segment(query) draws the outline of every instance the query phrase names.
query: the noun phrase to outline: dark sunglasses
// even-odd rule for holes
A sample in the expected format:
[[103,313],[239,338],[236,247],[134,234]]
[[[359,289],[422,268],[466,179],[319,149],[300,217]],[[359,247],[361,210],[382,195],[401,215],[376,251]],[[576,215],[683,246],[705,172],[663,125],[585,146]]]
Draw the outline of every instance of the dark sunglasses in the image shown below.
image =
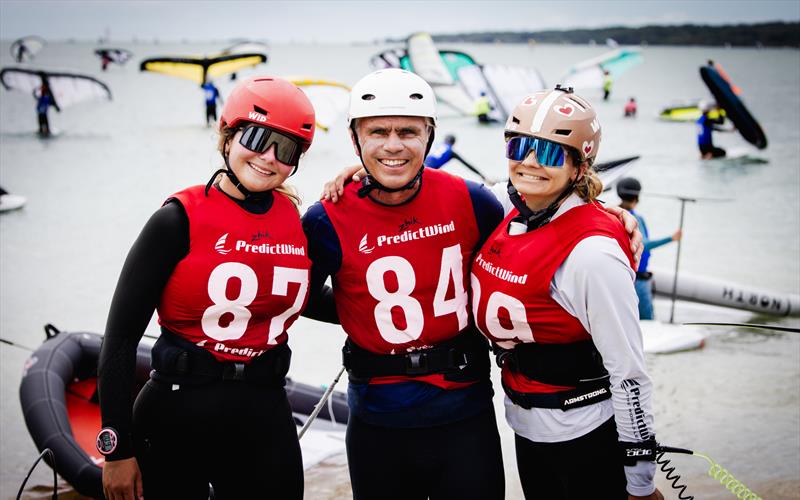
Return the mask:
[[270,147],[275,146],[274,154],[277,160],[285,164],[296,167],[303,150],[304,142],[296,137],[284,133],[267,127],[256,125],[248,125],[244,129],[239,141],[242,146],[249,150],[260,154],[268,151]]
[[524,161],[530,152],[533,151],[537,161],[541,166],[552,167],[563,167],[565,160],[565,150],[562,145],[545,139],[526,136],[515,136],[507,141],[506,154],[506,158],[516,161]]

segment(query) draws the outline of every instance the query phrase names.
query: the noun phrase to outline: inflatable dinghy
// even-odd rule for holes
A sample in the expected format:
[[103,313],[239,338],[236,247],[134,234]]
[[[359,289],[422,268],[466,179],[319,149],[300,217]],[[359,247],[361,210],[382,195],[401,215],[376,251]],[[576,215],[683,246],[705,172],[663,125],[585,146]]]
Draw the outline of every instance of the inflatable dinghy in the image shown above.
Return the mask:
[[[50,324],[44,327],[47,339],[26,361],[20,388],[21,405],[27,427],[39,451],[49,448],[53,451],[56,463],[49,463],[78,493],[95,498],[103,498],[102,481],[103,456],[96,450],[95,439],[102,425],[97,394],[97,365],[102,339],[101,335],[85,332],[60,332]],[[304,458],[313,457],[318,461],[344,450],[343,434],[349,413],[345,394],[334,392],[302,441]],[[311,413],[324,392],[323,388],[295,382],[287,377],[286,392],[298,425],[302,425]],[[137,391],[149,379],[151,346],[143,343],[138,346],[136,368]],[[311,433],[319,424],[319,428],[328,430],[318,436]],[[336,429],[341,436],[331,436],[330,429]],[[307,450],[305,445],[311,445],[315,449]]]

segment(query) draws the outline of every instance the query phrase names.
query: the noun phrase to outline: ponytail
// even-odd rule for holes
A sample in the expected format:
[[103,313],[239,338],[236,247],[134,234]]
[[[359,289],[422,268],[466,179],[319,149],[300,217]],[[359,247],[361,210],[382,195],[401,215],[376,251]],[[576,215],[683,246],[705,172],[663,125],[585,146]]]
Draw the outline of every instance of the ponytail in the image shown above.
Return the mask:
[[580,180],[576,184],[574,190],[577,195],[583,200],[587,202],[593,202],[603,192],[603,184],[599,177],[591,165],[588,164]]

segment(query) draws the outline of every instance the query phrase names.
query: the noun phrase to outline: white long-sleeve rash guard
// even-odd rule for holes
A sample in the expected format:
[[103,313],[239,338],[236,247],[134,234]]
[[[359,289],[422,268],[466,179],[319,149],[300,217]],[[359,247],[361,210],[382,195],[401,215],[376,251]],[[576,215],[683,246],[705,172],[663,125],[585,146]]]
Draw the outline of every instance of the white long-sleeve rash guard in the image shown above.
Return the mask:
[[[579,242],[555,273],[550,285],[550,294],[557,303],[577,319],[590,334],[595,345],[602,356],[604,365],[610,375],[612,398],[589,406],[563,411],[559,409],[534,408],[527,410],[514,404],[506,397],[506,420],[516,433],[534,442],[560,442],[583,436],[600,426],[614,415],[620,441],[639,442],[654,437],[651,396],[652,384],[645,367],[642,336],[638,317],[637,298],[634,287],[635,274],[626,256],[615,239],[603,236],[591,236]],[[654,491],[655,463],[640,461],[634,466],[625,466],[629,494],[645,497]],[[585,203],[573,193],[562,205],[552,219]]]

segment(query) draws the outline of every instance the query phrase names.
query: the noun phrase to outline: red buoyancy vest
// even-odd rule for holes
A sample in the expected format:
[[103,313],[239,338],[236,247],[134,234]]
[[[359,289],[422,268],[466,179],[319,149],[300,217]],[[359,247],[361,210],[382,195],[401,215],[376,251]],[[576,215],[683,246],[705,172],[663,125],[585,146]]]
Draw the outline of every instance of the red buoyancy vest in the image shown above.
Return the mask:
[[[578,319],[562,308],[550,295],[550,285],[555,273],[577,244],[587,237],[599,235],[614,238],[628,257],[633,268],[633,257],[630,251],[629,238],[619,221],[595,204],[586,204],[569,210],[540,228],[520,235],[508,236],[507,225],[519,213],[515,210],[505,219],[479,251],[472,265],[473,312],[478,327],[490,340],[509,350],[521,342],[569,343],[587,340],[591,338]],[[558,392],[572,388],[539,383],[503,366],[502,375],[504,383],[517,392],[532,393]]]
[[[463,179],[441,171],[425,169],[421,190],[411,201],[397,206],[384,206],[369,199],[357,197],[358,184],[347,185],[345,195],[335,204],[325,201],[323,205],[339,239],[342,253],[341,267],[333,278],[335,303],[343,329],[358,346],[377,354],[399,354],[430,347],[454,337],[467,327],[469,321],[467,283],[468,269],[479,239],[479,232],[467,186]],[[445,381],[441,373],[413,378],[446,388],[466,385]],[[408,380],[404,377],[375,377],[371,383],[388,383]]]
[[189,219],[190,251],[177,265],[164,288],[158,309],[159,323],[170,331],[208,350],[220,361],[248,362],[265,351],[287,341],[287,329],[297,318],[307,302],[310,265],[306,240],[296,209],[286,196],[274,191],[274,203],[266,214],[249,213],[217,189],[211,189],[206,197],[203,186],[194,186],[173,195],[183,206]]

